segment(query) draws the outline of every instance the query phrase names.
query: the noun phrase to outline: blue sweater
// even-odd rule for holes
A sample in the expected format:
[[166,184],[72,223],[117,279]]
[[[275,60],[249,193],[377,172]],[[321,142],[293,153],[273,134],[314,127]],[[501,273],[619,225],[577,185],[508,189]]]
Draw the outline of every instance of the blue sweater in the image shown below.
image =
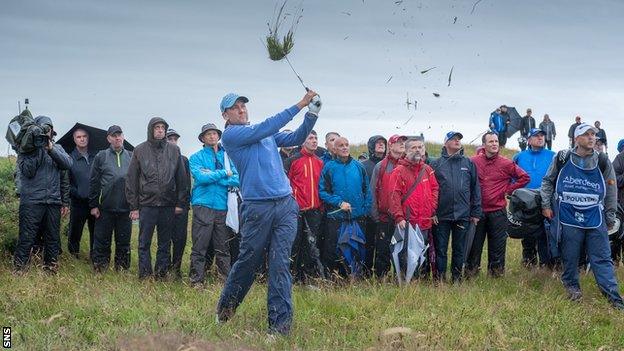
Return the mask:
[[233,164],[231,164],[232,176],[228,177],[224,165],[224,149],[220,146],[216,154],[212,147],[205,147],[191,156],[189,160],[189,165],[191,174],[194,180],[192,192],[191,204],[195,206],[201,206],[222,211],[227,210],[227,201],[228,187],[239,187],[239,181],[238,173]]
[[281,198],[291,195],[292,191],[284,170],[282,162],[277,147],[299,146],[303,143],[315,124],[317,115],[306,113],[303,123],[294,132],[278,132],[301,110],[295,105],[260,123],[252,125],[229,125],[223,133],[222,140],[224,148],[240,173],[242,200],[265,200]]
[[[338,209],[341,202],[345,201],[350,204],[352,209],[351,216],[353,219],[367,215],[370,211],[372,202],[372,197],[369,184],[369,180],[364,168],[361,163],[354,160],[350,157],[345,164],[337,159],[329,161],[324,167],[322,171],[319,183],[319,195],[323,202],[328,205],[327,213],[329,213]],[[342,211],[332,214],[328,214],[328,217],[334,219],[342,219],[346,218],[346,214]]]
[[550,165],[555,155],[555,152],[544,148],[538,151],[534,151],[530,148],[519,153],[514,156],[514,162],[530,176],[530,181],[525,187],[529,189],[539,189],[541,186],[542,180],[545,176]]

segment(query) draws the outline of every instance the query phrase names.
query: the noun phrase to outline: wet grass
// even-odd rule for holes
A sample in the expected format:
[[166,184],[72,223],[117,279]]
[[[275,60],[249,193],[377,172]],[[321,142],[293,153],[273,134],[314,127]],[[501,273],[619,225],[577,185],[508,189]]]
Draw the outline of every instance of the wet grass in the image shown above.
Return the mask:
[[[507,276],[503,279],[491,279],[483,276],[459,285],[434,286],[426,282],[418,282],[404,288],[394,284],[368,281],[342,286],[324,285],[319,291],[296,285],[294,289],[295,322],[291,337],[273,339],[266,336],[266,285],[256,283],[234,318],[227,324],[217,325],[214,320],[214,310],[222,285],[212,280],[203,291],[192,288],[184,281],[139,281],[136,272],[136,240],[133,241],[133,267],[126,273],[109,272],[102,275],[94,275],[86,261],[63,256],[59,273],[50,277],[35,265],[24,276],[12,276],[9,257],[4,256],[0,264],[0,323],[12,327],[14,348],[19,349],[46,350],[100,349],[173,349],[189,344],[198,349],[218,348],[289,349],[389,349],[396,347],[410,349],[546,349],[550,350],[621,349],[624,345],[621,327],[624,322],[624,313],[613,310],[599,292],[590,274],[581,278],[585,296],[581,303],[568,302],[558,279],[545,270],[530,271],[520,266],[520,246],[518,241],[509,241]],[[399,340],[389,341],[379,337],[383,331],[393,327],[409,327],[413,332]],[[624,269],[618,269],[619,280],[624,279]],[[188,272],[188,247],[184,270]]]

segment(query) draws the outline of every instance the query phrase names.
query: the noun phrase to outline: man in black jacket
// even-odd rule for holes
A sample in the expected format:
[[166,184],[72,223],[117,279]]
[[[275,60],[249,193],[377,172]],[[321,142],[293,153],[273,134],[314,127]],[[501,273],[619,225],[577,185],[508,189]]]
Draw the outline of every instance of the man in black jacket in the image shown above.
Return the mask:
[[124,149],[124,137],[121,127],[114,125],[107,130],[107,139],[110,144],[110,148],[100,151],[94,159],[90,177],[90,187],[89,198],[90,214],[96,218],[95,225],[92,261],[94,269],[99,273],[107,270],[110,262],[112,233],[115,232],[115,257],[114,264],[116,270],[129,269],[130,263],[130,242],[132,226],[132,222],[129,216],[129,208],[125,194],[125,182],[131,158],[132,152]]
[[[527,140],[528,140],[530,131],[535,128],[536,124],[535,120],[532,116],[532,111],[529,107],[526,111],[526,115],[522,118],[521,136]],[[519,146],[522,151],[526,150],[527,145],[526,142],[525,143],[521,143]]]
[[[367,143],[368,153],[368,158],[361,162],[365,169],[368,179],[371,179],[376,165],[387,156],[387,141],[382,135],[375,135],[370,137]],[[374,256],[375,250],[376,234],[378,230],[378,225],[375,219],[368,216],[366,218],[365,232],[366,240],[366,261],[365,259],[366,274],[369,274],[373,269],[375,254]]]
[[[182,206],[183,212],[175,215],[174,226],[172,232],[171,242],[172,248],[172,259],[170,271],[176,279],[182,279],[181,266],[182,258],[186,244],[187,238],[189,204],[188,201]],[[191,182],[190,177],[189,161],[187,157],[181,154],[181,161],[186,177],[185,181],[187,185],[186,193],[186,198],[190,200],[190,186]],[[168,142],[177,146],[178,140],[181,136],[173,129],[168,129],[166,136]]]
[[139,221],[139,278],[143,279],[153,275],[150,249],[154,230],[157,228],[158,246],[155,267],[155,275],[158,280],[164,278],[169,269],[171,261],[170,243],[176,214],[180,214],[184,211],[184,207],[188,202],[188,195],[185,172],[181,160],[179,148],[175,145],[168,143],[165,137],[168,126],[165,120],[159,117],[153,117],[148,124],[147,133],[147,140],[136,147],[129,166],[125,190],[130,209],[130,219]]
[[17,165],[19,169],[21,184],[19,214],[19,235],[14,257],[14,268],[17,273],[23,272],[26,268],[30,258],[31,250],[38,232],[41,231],[44,235],[45,248],[44,253],[44,270],[54,273],[57,271],[60,245],[61,187],[61,171],[70,169],[73,161],[60,145],[52,143],[53,127],[50,117],[40,116],[34,120],[38,125],[42,126],[47,136],[47,143],[33,151],[19,155]]
[[94,226],[95,218],[90,214],[89,201],[89,178],[91,166],[95,157],[95,152],[89,149],[89,135],[85,130],[78,128],[73,133],[73,139],[76,146],[70,155],[73,161],[73,164],[69,172],[70,184],[70,194],[71,200],[69,230],[68,249],[69,253],[78,258],[80,250],[80,244],[85,223],[86,221],[89,232],[89,258],[92,258]]
[[434,169],[436,178],[439,184],[439,192],[438,207],[436,215],[438,221],[434,238],[437,268],[440,279],[445,279],[445,274],[447,267],[447,253],[450,235],[452,235],[452,249],[451,274],[453,282],[460,282],[462,275],[462,269],[465,259],[465,236],[471,223],[476,226],[482,214],[481,203],[481,192],[475,165],[471,160],[463,155],[463,149],[461,144],[462,134],[457,132],[449,132],[445,137],[445,141],[440,158],[433,160],[430,165]]
[[576,129],[581,123],[581,118],[580,116],[576,116],[575,119],[575,123],[573,123],[570,127],[568,132],[568,136],[570,141],[570,148],[574,148],[575,146],[575,142],[574,133]]

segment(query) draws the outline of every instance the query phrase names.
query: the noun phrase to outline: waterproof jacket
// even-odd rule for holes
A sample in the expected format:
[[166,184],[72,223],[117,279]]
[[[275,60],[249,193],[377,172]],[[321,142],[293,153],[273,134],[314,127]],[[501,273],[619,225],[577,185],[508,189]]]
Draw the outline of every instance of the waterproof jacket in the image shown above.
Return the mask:
[[[372,174],[376,165],[387,155],[387,141],[382,135],[375,135],[368,139],[367,145],[369,158],[361,163],[365,166],[366,173],[369,178],[372,178]],[[378,140],[383,140],[386,145],[386,150],[381,158],[377,157],[375,154],[375,145]]]
[[574,134],[576,127],[577,127],[582,123],[578,123],[574,122],[570,127],[568,133],[568,137],[572,140],[574,140]]
[[326,151],[320,157],[324,164],[324,165],[326,164],[330,161],[334,159],[334,157],[328,150],[324,150]]
[[495,112],[492,112],[489,119],[489,126],[492,131],[498,134],[506,132],[507,128],[507,125],[503,116],[502,115]]
[[476,218],[480,218],[482,214],[481,203],[481,191],[476,168],[473,162],[468,158],[464,156],[464,149],[453,155],[449,155],[445,147],[443,147],[440,158],[433,160],[430,165],[434,169],[436,179],[439,185],[439,200],[436,214],[439,220],[450,221],[461,221],[468,220],[472,217]]
[[311,153],[304,148],[298,151],[290,158],[286,160],[285,165],[286,170],[294,196],[299,206],[301,211],[316,209],[320,208],[322,204],[319,195],[319,182],[323,166],[323,161],[316,155]]
[[624,206],[624,152],[620,152],[615,158],[613,162],[613,167],[615,174],[618,189],[617,193],[618,203],[622,206]]
[[94,158],[90,174],[89,207],[111,212],[128,212],[129,208],[125,193],[125,186],[126,178],[133,152],[123,149],[116,151],[110,146],[108,149],[100,151]]
[[371,179],[370,185],[372,194],[372,198],[371,217],[376,221],[380,221],[386,223],[389,221],[389,199],[392,189],[393,184],[390,181],[390,176],[392,172],[398,165],[399,159],[393,158],[389,153],[383,160],[375,165]]
[[551,162],[552,162],[555,155],[553,151],[543,148],[536,150],[530,148],[515,155],[513,161],[529,175],[530,181],[525,187],[529,189],[539,189],[541,186],[542,180],[546,174]]
[[20,154],[17,160],[17,166],[19,167],[21,183],[20,200],[20,204],[39,204],[62,205],[61,182],[62,170],[69,170],[72,165],[72,159],[63,149],[60,145],[54,144],[51,150],[39,148],[29,153]]
[[536,124],[536,123],[535,119],[531,116],[525,115],[527,116],[522,117],[522,123],[520,133],[521,131],[521,136],[528,138],[529,133],[531,129],[535,128]]
[[317,119],[316,114],[306,113],[302,123],[294,132],[280,132],[279,130],[292,120],[300,109],[295,105],[269,118],[262,122],[252,125],[228,125],[223,133],[222,143],[231,160],[238,170],[240,179],[242,198],[246,200],[260,200],[277,199],[292,195],[292,191],[277,148],[302,145],[313,127]]
[[178,146],[168,143],[165,138],[158,140],[153,138],[153,128],[156,123],[163,123],[167,129],[168,125],[163,118],[155,117],[150,120],[147,129],[147,140],[136,147],[133,153],[127,174],[125,191],[130,210],[137,210],[143,207],[177,207],[184,208],[188,201],[188,193],[185,170],[182,164]]
[[[390,199],[390,211],[396,223],[405,220],[414,226],[417,225],[423,230],[430,229],[433,223],[432,219],[438,206],[439,188],[433,169],[422,161],[417,162],[413,162],[406,159],[399,160],[399,166],[392,172],[390,180],[393,184]],[[422,167],[425,167],[425,171],[421,180],[404,202],[401,200],[407,194],[417,178]]]
[[545,140],[549,140],[547,141],[553,140],[556,136],[556,130],[555,125],[553,121],[542,121],[539,126],[539,130],[540,128],[545,134]]
[[331,213],[337,210],[343,201],[351,204],[351,211],[350,215],[351,219],[359,218],[369,214],[372,200],[369,181],[364,168],[361,163],[349,157],[346,162],[336,159],[329,162],[323,168],[319,184],[319,192],[321,200],[327,205],[327,209],[328,217],[332,219],[346,219],[348,216],[343,210],[336,213]]
[[224,211],[228,209],[227,204],[228,190],[232,187],[240,187],[238,171],[230,161],[232,175],[228,177],[225,167],[224,158],[225,151],[220,144],[216,153],[212,147],[206,146],[191,156],[189,162],[191,174],[194,180],[193,185],[191,203],[194,206],[201,206],[220,211]]
[[84,155],[79,152],[75,147],[70,156],[72,157],[73,163],[69,173],[70,177],[70,194],[71,198],[74,203],[86,203],[89,198],[89,188],[91,167],[97,152],[90,150]]
[[475,165],[477,170],[481,190],[482,206],[482,211],[485,213],[501,210],[506,208],[506,196],[510,196],[514,190],[524,187],[530,180],[529,175],[517,165],[510,160],[497,154],[490,158],[487,157],[485,152],[471,158]]
[[596,133],[596,137],[600,139],[606,147],[607,145],[607,138],[605,130],[601,128],[598,128],[598,132]]

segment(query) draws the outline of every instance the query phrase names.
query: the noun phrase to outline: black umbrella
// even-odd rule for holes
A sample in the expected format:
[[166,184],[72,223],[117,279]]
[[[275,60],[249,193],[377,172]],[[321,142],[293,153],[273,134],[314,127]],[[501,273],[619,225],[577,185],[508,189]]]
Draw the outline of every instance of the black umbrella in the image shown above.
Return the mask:
[[469,255],[472,248],[473,243],[476,231],[476,225],[471,221],[470,220],[468,229],[465,238],[465,247],[464,258],[465,264],[468,260],[468,255]]
[[505,120],[509,120],[509,124],[507,125],[507,129],[506,134],[508,138],[518,131],[522,128],[522,118],[517,111],[515,107],[507,107],[507,112],[501,114]]
[[[107,149],[110,145],[107,139],[107,131],[102,129],[79,123],[76,123],[73,127],[62,136],[56,143],[62,146],[67,153],[71,153],[75,147],[75,143],[73,139],[73,134],[76,129],[84,129],[89,135],[89,150],[96,152],[102,150]],[[130,144],[126,139],[124,142],[124,148],[130,151],[134,150],[134,146]]]

